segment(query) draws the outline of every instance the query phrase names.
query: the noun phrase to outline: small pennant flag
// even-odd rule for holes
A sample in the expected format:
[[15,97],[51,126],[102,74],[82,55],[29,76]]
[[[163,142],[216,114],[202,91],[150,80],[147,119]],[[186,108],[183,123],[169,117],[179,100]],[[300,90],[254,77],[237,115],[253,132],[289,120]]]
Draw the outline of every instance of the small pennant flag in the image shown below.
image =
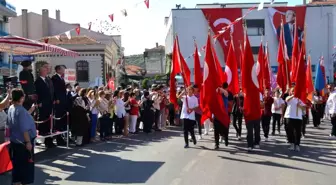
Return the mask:
[[89,22],[88,25],[88,30],[91,30],[92,22]]
[[112,14],[110,14],[109,17],[112,22],[114,21],[114,15]]
[[60,41],[62,41],[61,36],[60,35],[56,35],[55,38]]
[[44,42],[47,43],[49,42],[49,38],[44,38]]
[[127,16],[127,12],[126,9],[122,9],[124,10],[121,10],[122,14],[126,17]]
[[75,30],[76,30],[78,36],[79,34],[80,36],[80,25],[78,25]]
[[72,32],[68,31],[66,32],[65,33],[65,34],[70,41],[71,38],[71,33]]
[[146,4],[147,9],[149,9],[149,0],[144,0],[145,6]]

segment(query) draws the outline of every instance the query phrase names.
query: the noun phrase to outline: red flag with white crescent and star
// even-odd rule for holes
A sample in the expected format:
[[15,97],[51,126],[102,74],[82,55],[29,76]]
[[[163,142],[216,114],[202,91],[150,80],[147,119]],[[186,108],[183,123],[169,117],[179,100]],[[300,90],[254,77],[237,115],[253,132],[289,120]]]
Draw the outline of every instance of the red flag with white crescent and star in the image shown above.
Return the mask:
[[[238,18],[242,17],[242,9],[240,8],[224,8],[226,9],[220,8],[218,8],[213,9],[202,9],[203,13],[209,24],[209,25],[214,33],[217,34],[222,30],[222,28],[230,24],[236,20]],[[217,39],[223,49],[224,53],[224,57],[227,58],[231,37],[230,39],[230,34],[232,34],[232,37],[234,41],[234,45],[238,46],[240,42],[244,40],[243,27],[241,23],[238,23],[231,26],[230,30],[227,31]],[[240,58],[240,51],[238,50],[234,53],[236,53],[236,58]]]
[[78,36],[79,34],[80,36],[80,25],[78,24],[76,28],[75,29],[75,30]]

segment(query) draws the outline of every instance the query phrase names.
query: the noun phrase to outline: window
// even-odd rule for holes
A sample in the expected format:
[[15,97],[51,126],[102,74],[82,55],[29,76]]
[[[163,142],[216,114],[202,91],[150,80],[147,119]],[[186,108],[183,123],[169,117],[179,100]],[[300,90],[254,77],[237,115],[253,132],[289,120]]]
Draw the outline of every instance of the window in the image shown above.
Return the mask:
[[246,19],[247,31],[248,36],[259,36],[264,35],[264,31],[265,27],[264,19]]
[[77,81],[80,82],[85,82],[89,81],[89,65],[87,61],[78,61],[76,64]]

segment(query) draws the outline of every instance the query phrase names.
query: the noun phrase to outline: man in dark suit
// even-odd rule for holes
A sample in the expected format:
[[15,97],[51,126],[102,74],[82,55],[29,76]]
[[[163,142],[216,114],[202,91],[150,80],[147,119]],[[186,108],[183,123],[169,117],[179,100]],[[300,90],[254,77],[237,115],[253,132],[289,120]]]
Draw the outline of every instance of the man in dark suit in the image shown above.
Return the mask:
[[[291,59],[292,55],[292,51],[294,42],[294,38],[296,19],[296,13],[292,10],[287,10],[286,13],[286,23],[284,23],[284,38],[287,49],[287,53],[289,58]],[[299,45],[301,45],[302,36],[303,32],[301,28],[298,27],[297,31],[299,39]],[[281,26],[278,27],[277,31],[278,39],[280,36],[280,30]]]
[[[54,87],[54,92],[55,110],[54,108],[56,118],[62,118],[59,120],[55,120],[55,129],[58,131],[65,131],[67,128],[67,124],[66,109],[67,102],[65,81],[63,80],[65,68],[63,65],[58,65],[56,66],[55,67],[55,72],[56,72],[52,77],[51,79]],[[57,136],[57,144],[60,145],[64,145],[66,144],[64,140],[61,136]]]
[[[42,65],[41,66],[39,70],[39,77],[36,78],[35,85],[36,93],[38,97],[37,103],[39,108],[38,109],[39,113],[38,118],[39,121],[46,121],[42,123],[38,124],[38,128],[40,136],[41,135],[46,135],[50,134],[51,124],[52,124],[51,120],[48,120],[48,119],[52,113],[53,105],[53,97],[54,97],[52,84],[51,80],[47,78],[49,64],[47,63],[46,63]],[[55,146],[52,141],[52,138],[46,138],[45,140],[45,144],[47,148],[51,148]]]
[[24,104],[22,105],[28,110],[29,110],[34,102],[35,102],[37,97],[36,96],[35,92],[34,79],[32,72],[31,63],[30,61],[24,61],[20,63],[22,64],[23,69],[19,74],[19,80],[22,88],[25,94],[26,95]]

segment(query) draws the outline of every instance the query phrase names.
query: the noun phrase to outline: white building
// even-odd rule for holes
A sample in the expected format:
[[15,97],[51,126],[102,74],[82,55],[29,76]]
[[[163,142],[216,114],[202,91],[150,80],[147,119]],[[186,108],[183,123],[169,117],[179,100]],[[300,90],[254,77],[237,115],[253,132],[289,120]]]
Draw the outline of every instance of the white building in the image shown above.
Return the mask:
[[[0,36],[4,36],[8,35],[10,31],[9,29],[9,25],[8,21],[10,17],[14,17],[18,15],[16,13],[16,9],[14,6],[3,0],[0,0]],[[0,76],[9,76],[8,54],[0,52]]]
[[[77,79],[83,86],[87,86],[93,83],[96,77],[101,77],[104,81],[109,76],[115,77],[115,67],[117,62],[122,54],[123,50],[121,46],[121,35],[114,36],[110,36],[83,28],[81,26],[79,38],[75,30],[71,31],[72,40],[68,40],[64,32],[74,29],[79,25],[77,24],[71,24],[61,21],[60,10],[56,10],[56,19],[50,18],[48,9],[42,9],[42,15],[23,9],[21,15],[9,20],[11,33],[14,35],[36,40],[41,40],[43,38],[50,38],[48,43],[57,45],[80,53],[80,57],[73,58],[52,54],[39,55],[35,57],[35,61],[47,61],[51,63],[52,67],[56,65],[63,64],[71,68],[75,68],[77,71]],[[82,69],[86,62],[88,64],[85,78],[78,75],[84,72],[78,72]],[[63,32],[62,38],[62,42],[59,42],[54,36],[58,35]]]
[[[201,4],[192,9],[172,9],[170,16],[164,20],[167,26],[166,47],[166,53],[172,53],[174,33],[178,34],[181,53],[187,60],[188,65],[193,72],[193,60],[191,56],[194,49],[193,40],[195,37],[199,47],[205,46],[209,25],[202,11],[202,8],[241,8],[242,14],[243,16],[249,8],[258,5],[258,3],[253,4],[249,3],[225,4]],[[306,42],[306,49],[311,53],[313,73],[315,72],[315,67],[318,62],[321,55],[323,54],[325,60],[326,74],[331,83],[333,80],[334,67],[333,65],[336,59],[336,51],[333,46],[336,44],[336,7],[327,5],[323,6],[313,5],[307,5],[305,19],[307,39]],[[278,41],[276,37],[272,23],[269,17],[268,7],[286,7],[288,3],[274,3],[273,5],[265,4],[264,9],[260,11],[255,10],[253,11],[245,17],[248,26],[250,22],[255,22],[253,27],[247,27],[247,31],[252,48],[253,54],[257,57],[259,44],[260,46],[262,32],[264,32],[264,46],[266,41],[268,42],[270,54],[270,61],[273,72],[277,72],[277,55]],[[217,53],[223,67],[224,65],[224,59],[221,46],[217,42],[216,49]],[[201,66],[203,66],[204,56],[202,53],[201,60]]]

